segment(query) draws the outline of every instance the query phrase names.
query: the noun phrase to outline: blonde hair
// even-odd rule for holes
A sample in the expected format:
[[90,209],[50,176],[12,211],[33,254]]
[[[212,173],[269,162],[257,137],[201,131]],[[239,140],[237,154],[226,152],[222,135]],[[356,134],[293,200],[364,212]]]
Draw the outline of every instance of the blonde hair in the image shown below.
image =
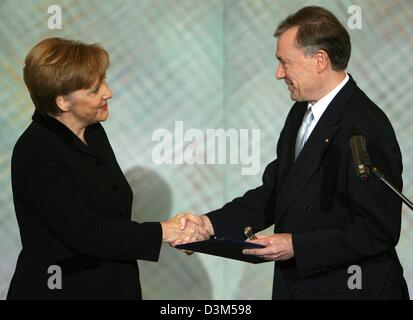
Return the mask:
[[57,114],[59,110],[56,104],[56,97],[66,95],[77,90],[90,88],[96,80],[102,81],[109,66],[110,61],[108,52],[98,44],[86,44],[79,41],[70,40],[59,38],[47,38],[36,44],[29,52],[25,60],[25,65],[23,71],[23,77],[36,109],[42,113]]

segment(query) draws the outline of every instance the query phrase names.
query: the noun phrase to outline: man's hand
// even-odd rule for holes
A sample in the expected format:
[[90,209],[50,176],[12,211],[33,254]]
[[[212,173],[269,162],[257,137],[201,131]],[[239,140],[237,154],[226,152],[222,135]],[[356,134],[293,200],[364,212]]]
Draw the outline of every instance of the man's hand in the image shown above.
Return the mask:
[[180,219],[179,221],[180,227],[183,231],[184,230],[192,223],[197,225],[199,229],[199,231],[202,231],[205,238],[209,238],[209,237],[214,235],[214,230],[212,225],[209,219],[206,215],[196,215],[192,213],[188,212],[187,212],[180,215]]
[[162,230],[162,241],[168,243],[173,246],[179,243],[184,243],[196,241],[200,241],[209,238],[209,234],[207,230],[202,225],[198,225],[191,221],[187,222],[184,229],[180,223],[181,219],[184,215],[182,214],[178,214],[169,220],[161,222]]
[[[175,246],[179,244],[182,244],[190,242],[197,241],[206,240],[210,238],[210,236],[214,235],[214,231],[211,223],[208,217],[204,215],[200,216],[192,213],[186,212],[178,215],[179,221],[178,220],[180,230],[182,230],[184,234],[188,233],[192,235],[196,236],[197,239],[195,240],[191,237],[179,237],[174,241],[170,243],[171,246]],[[190,254],[190,251],[184,251],[185,253]]]
[[292,241],[292,234],[283,233],[285,234],[261,235],[257,235],[258,240],[253,240],[247,241],[254,243],[261,244],[265,246],[265,248],[249,249],[244,249],[242,254],[253,255],[266,260],[281,261],[291,259],[294,255],[294,251]]

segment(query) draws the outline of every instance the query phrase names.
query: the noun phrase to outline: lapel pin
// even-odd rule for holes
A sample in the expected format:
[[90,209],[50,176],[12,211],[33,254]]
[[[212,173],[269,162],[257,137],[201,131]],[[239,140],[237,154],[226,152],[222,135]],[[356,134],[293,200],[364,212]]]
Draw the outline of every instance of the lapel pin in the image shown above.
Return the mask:
[[330,142],[329,138],[326,138],[325,141],[325,143],[329,143]]

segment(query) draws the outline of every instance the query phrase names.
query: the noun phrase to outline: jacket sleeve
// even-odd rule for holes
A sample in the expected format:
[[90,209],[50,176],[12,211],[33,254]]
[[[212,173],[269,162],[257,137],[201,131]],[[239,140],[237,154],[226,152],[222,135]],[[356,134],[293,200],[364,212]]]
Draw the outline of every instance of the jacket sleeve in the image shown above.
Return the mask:
[[[207,214],[214,228],[215,235],[236,237],[244,239],[243,229],[247,226],[251,226],[255,232],[261,231],[274,224],[277,192],[278,188],[277,184],[280,179],[279,174],[279,164],[278,158],[267,165],[264,172],[261,186],[248,191],[242,196],[237,198],[226,204],[220,209],[213,211]],[[286,119],[277,144],[277,157],[283,148],[285,149],[284,141],[286,140],[286,134],[292,124],[297,111],[300,110],[300,106],[297,102],[291,109]]]
[[[293,244],[298,271],[303,278],[307,276],[356,263],[393,250],[398,242],[401,226],[401,200],[381,182],[372,175],[365,184],[358,180],[351,155],[347,155],[348,159],[346,171],[347,177],[347,203],[352,219],[340,228],[293,234]],[[366,128],[367,149],[373,163],[400,191],[402,187],[402,165],[400,149],[393,130],[390,125],[384,126],[375,125]]]
[[12,177],[13,195],[17,202],[25,207],[25,212],[32,214],[57,238],[68,247],[80,253],[105,259],[117,259],[121,260],[140,259],[154,261],[158,260],[162,238],[162,228],[159,222],[141,223],[104,218],[87,205],[83,198],[70,171],[65,166],[63,161],[54,155],[31,148],[21,146],[14,149],[12,164]]
[[254,189],[248,191],[242,196],[237,198],[226,204],[220,209],[210,212],[207,215],[213,225],[216,236],[230,236],[234,238],[243,238],[243,228],[250,225],[255,232],[262,230],[274,223],[275,201],[275,179],[278,166],[275,160],[267,165],[263,177],[263,181],[262,185]]

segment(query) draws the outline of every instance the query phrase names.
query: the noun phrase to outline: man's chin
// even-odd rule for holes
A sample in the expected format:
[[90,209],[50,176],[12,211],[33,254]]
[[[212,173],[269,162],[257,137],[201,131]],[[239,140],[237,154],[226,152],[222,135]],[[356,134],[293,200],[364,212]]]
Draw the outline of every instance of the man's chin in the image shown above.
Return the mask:
[[290,95],[290,99],[293,101],[298,102],[302,102],[307,101],[303,99],[303,98],[295,96],[292,92]]
[[291,93],[290,96],[290,98],[292,101],[299,102],[298,98]]

